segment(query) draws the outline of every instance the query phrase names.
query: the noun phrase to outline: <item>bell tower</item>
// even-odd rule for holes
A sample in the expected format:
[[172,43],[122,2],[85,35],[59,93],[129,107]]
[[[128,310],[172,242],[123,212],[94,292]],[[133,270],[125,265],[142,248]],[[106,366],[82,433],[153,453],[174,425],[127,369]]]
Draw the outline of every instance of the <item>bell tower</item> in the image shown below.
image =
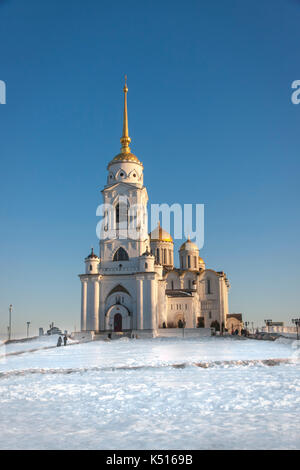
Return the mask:
[[120,153],[113,158],[109,163],[107,167],[108,172],[107,183],[102,191],[103,201],[105,208],[104,218],[102,225],[100,245],[101,261],[101,268],[108,268],[113,263],[121,261],[128,265],[138,264],[138,257],[142,255],[146,250],[149,244],[147,225],[147,208],[148,196],[147,191],[143,184],[143,164],[131,151],[130,147],[131,139],[129,135],[128,122],[127,97],[128,89],[126,76],[123,90],[124,96],[123,125],[122,135],[120,139],[121,145]]

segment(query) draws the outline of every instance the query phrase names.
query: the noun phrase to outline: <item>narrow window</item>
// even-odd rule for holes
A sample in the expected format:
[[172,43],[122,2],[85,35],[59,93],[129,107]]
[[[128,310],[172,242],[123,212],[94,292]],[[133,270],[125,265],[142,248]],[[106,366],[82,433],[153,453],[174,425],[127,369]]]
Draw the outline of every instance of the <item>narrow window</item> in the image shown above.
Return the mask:
[[117,228],[119,223],[122,223],[122,227],[123,229],[127,228],[128,224],[128,206],[126,202],[122,202],[121,200],[121,204],[118,202],[115,207],[115,216]]
[[211,294],[211,284],[210,279],[207,279],[207,284],[206,282],[207,288],[207,294]]
[[156,257],[158,264],[160,261],[160,255],[159,250],[157,247],[156,253]]
[[212,314],[210,310],[209,312],[209,319],[213,318],[212,317]]
[[89,268],[90,270],[91,272],[92,270],[92,266],[91,264]]
[[194,267],[197,268],[197,257],[194,257]]
[[191,289],[191,281],[189,278],[188,283],[188,289]]
[[117,203],[115,211],[116,213],[116,223],[118,224],[120,220],[120,208],[119,203]]
[[172,279],[171,284],[171,288],[173,291],[174,287],[174,282]]
[[192,267],[191,266],[191,261],[190,263],[191,259],[190,261],[190,255],[188,255],[188,268]]

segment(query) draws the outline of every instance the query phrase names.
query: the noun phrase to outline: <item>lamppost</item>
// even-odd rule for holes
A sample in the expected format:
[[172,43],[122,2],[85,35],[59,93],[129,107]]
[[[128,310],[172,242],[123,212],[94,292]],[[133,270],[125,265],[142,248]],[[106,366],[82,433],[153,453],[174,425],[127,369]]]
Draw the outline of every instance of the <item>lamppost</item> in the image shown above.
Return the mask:
[[247,335],[248,329],[247,328],[250,322],[249,321],[245,321],[244,324],[246,328],[246,337]]
[[295,318],[297,319],[292,319],[292,324],[293,322],[296,326],[297,338],[298,341],[299,339],[299,332],[298,328],[300,324],[300,318]]
[[268,319],[263,321],[265,322],[265,323],[267,327],[267,331],[269,334],[269,327],[272,323],[272,319]]
[[11,333],[12,317],[12,313],[13,307],[11,303],[9,306],[9,318],[8,335],[8,340],[11,340]]
[[25,322],[27,323],[27,339],[29,336],[29,327],[31,322],[29,321]]

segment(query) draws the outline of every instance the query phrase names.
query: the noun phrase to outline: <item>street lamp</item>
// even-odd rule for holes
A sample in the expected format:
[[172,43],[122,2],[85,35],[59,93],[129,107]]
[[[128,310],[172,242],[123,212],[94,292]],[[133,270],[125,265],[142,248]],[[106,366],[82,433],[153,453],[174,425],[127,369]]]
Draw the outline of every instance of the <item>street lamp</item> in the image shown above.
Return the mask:
[[29,321],[25,322],[27,323],[27,339],[29,336],[29,327],[31,322]]
[[248,331],[248,329],[247,328],[250,323],[249,321],[245,321],[244,324],[246,328],[246,333],[245,333],[247,337]]
[[9,318],[8,335],[8,340],[11,340],[11,327],[12,321],[11,316],[12,318],[12,313],[13,307],[11,303],[9,306]]
[[300,324],[300,318],[295,318],[297,319],[292,319],[292,324],[293,322],[296,326],[297,338],[298,341],[299,339],[299,333],[298,328]]

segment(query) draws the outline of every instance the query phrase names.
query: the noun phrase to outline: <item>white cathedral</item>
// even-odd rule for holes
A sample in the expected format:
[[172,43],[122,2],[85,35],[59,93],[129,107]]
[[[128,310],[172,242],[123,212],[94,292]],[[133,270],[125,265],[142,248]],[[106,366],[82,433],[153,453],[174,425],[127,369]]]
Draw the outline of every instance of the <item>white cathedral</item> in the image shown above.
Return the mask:
[[110,238],[100,237],[100,257],[93,252],[85,259],[85,274],[80,275],[82,289],[81,298],[81,331],[100,335],[121,332],[138,336],[157,336],[162,329],[183,327],[192,329],[213,327],[222,331],[227,327],[229,281],[223,271],[219,272],[206,268],[204,260],[200,257],[198,246],[189,239],[182,244],[179,251],[180,268],[174,267],[174,246],[172,236],[159,225],[150,234],[141,229],[141,237],[118,237],[122,211],[120,201],[126,196],[129,206],[138,204],[146,209],[148,200],[147,190],[143,183],[143,165],[131,151],[129,145],[131,141],[128,131],[127,102],[128,89],[125,82],[124,90],[124,104],[123,133],[121,139],[121,152],[108,163],[107,183],[102,191],[104,204],[110,204],[114,207],[113,225],[117,236]]

